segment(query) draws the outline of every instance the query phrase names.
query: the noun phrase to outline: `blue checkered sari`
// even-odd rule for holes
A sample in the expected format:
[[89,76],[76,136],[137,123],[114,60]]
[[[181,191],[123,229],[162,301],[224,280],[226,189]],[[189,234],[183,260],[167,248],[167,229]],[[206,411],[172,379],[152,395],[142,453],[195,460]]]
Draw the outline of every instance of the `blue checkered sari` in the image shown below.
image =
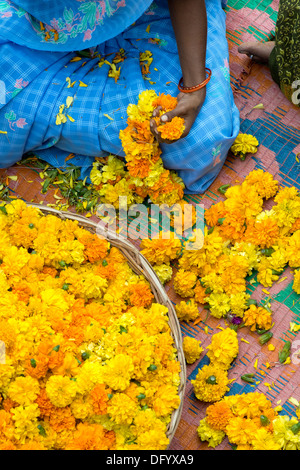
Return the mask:
[[[71,162],[82,167],[82,177],[88,176],[95,156],[103,156],[109,153],[124,156],[119,137],[119,130],[126,127],[126,110],[129,103],[136,103],[140,92],[146,89],[177,95],[177,86],[181,73],[177,48],[166,0],[140,2],[128,0],[82,1],[70,0],[62,2],[48,1],[20,0],[13,3],[9,1],[0,1],[0,132],[0,168],[8,167],[21,160],[23,156],[31,151],[54,166],[65,167],[65,157],[73,152],[76,156]],[[210,186],[222,168],[228,151],[239,131],[239,114],[234,102],[230,84],[228,48],[226,37],[225,15],[220,0],[207,0],[208,33],[206,66],[212,70],[212,78],[207,87],[206,100],[188,136],[172,144],[162,144],[162,157],[166,168],[176,170],[186,185],[186,194],[202,193]],[[118,80],[108,76],[110,68],[109,63],[102,64],[101,57],[109,62],[120,49],[124,50],[126,59],[116,66],[121,68]],[[153,61],[148,75],[142,74],[139,56],[147,50],[153,54]],[[67,122],[58,123],[57,118],[63,104]],[[50,12],[39,11],[41,5],[51,5]],[[89,50],[90,56],[77,54],[82,49]],[[65,6],[55,14],[53,9],[57,4]],[[73,59],[80,56],[81,60]]]

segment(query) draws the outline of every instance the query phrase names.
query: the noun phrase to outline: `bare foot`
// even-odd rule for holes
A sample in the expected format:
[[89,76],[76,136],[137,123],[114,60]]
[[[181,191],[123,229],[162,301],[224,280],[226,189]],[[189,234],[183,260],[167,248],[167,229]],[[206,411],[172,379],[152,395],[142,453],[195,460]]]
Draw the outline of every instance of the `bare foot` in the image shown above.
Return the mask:
[[246,54],[249,57],[255,61],[262,63],[268,63],[270,55],[275,45],[275,41],[269,41],[264,43],[260,42],[247,42],[243,44],[238,47],[238,52],[242,54]]

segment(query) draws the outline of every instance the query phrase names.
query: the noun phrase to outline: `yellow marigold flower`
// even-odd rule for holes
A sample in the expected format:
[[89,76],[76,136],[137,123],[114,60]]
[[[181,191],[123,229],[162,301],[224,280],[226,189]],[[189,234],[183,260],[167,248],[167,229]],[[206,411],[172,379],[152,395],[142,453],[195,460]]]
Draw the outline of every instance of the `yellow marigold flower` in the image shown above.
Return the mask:
[[173,270],[169,263],[162,263],[160,264],[155,264],[152,266],[158,277],[160,281],[163,285],[172,279]]
[[202,352],[203,352],[203,348],[200,346],[201,342],[189,336],[185,336],[183,340],[183,350],[185,357],[187,363],[190,364],[194,363],[197,359],[199,359]]
[[191,381],[194,388],[194,392],[196,397],[200,400],[206,402],[214,402],[220,400],[225,394],[229,389],[228,385],[229,381],[227,374],[227,371],[215,366],[212,364],[203,366],[203,368],[199,370],[195,379]]
[[293,290],[298,294],[300,294],[300,270],[298,269],[299,270],[295,270],[294,275]]
[[246,219],[250,219],[257,216],[261,212],[263,205],[263,198],[256,192],[255,188],[247,184],[243,184],[230,187],[226,192],[225,196],[226,200],[224,202],[226,210],[236,210],[243,214]]
[[216,318],[221,318],[225,316],[230,310],[230,298],[227,294],[223,293],[213,293],[209,295],[208,302],[210,309],[210,314]]
[[179,257],[181,250],[181,242],[179,238],[176,238],[172,232],[165,232],[160,234],[160,238],[148,239],[143,239],[140,246],[141,250],[141,254],[153,265],[168,263],[173,260]]
[[206,421],[210,426],[216,430],[220,430],[221,431],[226,432],[226,428],[228,424],[234,415],[229,405],[226,401],[222,400],[209,406],[206,410]]
[[251,419],[238,417],[233,417],[229,422],[226,428],[226,433],[231,444],[242,445],[251,445],[253,437],[256,435],[259,428],[257,424]]
[[72,402],[70,406],[73,416],[77,419],[79,419],[83,421],[87,420],[89,417],[93,415],[93,406],[91,402],[83,397],[78,397],[80,398],[75,398]]
[[134,366],[131,357],[125,354],[117,354],[110,360],[106,366],[104,366],[103,375],[108,386],[114,390],[118,390],[123,391],[128,387],[134,370]]
[[272,423],[273,427],[273,436],[275,440],[279,445],[281,450],[300,450],[300,433],[295,433],[292,431],[292,427],[298,424],[298,419],[294,417],[290,417],[286,415],[282,416],[278,416],[276,419],[274,419]]
[[253,450],[262,450],[266,451],[275,450],[281,450],[281,448],[279,444],[274,438],[273,434],[266,429],[265,428],[261,428],[257,430],[255,435],[252,440],[251,445],[252,443]]
[[278,190],[279,183],[274,178],[272,174],[261,169],[251,171],[246,177],[245,181],[248,185],[253,186],[261,197],[268,199],[275,196]]
[[201,420],[197,429],[197,433],[201,440],[203,441],[207,441],[209,447],[216,447],[222,442],[225,437],[225,433],[221,430],[216,429],[209,425],[206,418],[205,418]]
[[248,305],[247,303],[250,298],[250,295],[245,292],[238,292],[240,293],[232,294],[230,297],[230,309],[233,315],[241,317],[243,317],[244,311],[248,309]]
[[171,414],[174,409],[178,408],[180,402],[180,398],[177,391],[177,388],[172,385],[168,384],[158,386],[155,394],[151,402],[153,409],[158,417],[166,417]]
[[259,144],[258,140],[252,135],[251,134],[239,133],[239,134],[231,147],[231,150],[234,155],[237,155],[243,157],[248,153],[252,153],[252,154],[257,152],[257,148]]
[[25,443],[26,439],[30,440],[36,438],[39,433],[38,427],[38,423],[37,419],[40,413],[37,404],[34,403],[27,406],[21,406],[11,409],[13,421],[14,419],[15,425],[14,438],[21,444]]
[[274,274],[273,268],[271,264],[271,258],[269,257],[265,257],[263,256],[260,261],[258,268],[257,281],[263,285],[265,287],[271,287],[275,281],[279,280],[279,275],[275,273]]
[[193,298],[192,300],[186,301],[188,302],[182,301],[175,306],[176,313],[179,320],[180,321],[184,321],[188,322],[193,321],[199,317],[199,310],[197,305]]
[[236,331],[230,328],[227,328],[215,334],[212,337],[210,345],[207,346],[208,351],[207,354],[212,364],[218,367],[225,369],[229,369],[232,362],[237,356],[239,351],[239,347],[237,335]]
[[154,428],[165,433],[166,431],[166,424],[161,419],[157,417],[153,409],[149,408],[145,408],[147,409],[139,410],[137,413],[134,420],[134,424],[135,428],[134,432],[138,435],[143,433],[149,431]]
[[293,268],[297,268],[300,267],[300,230],[298,230],[288,239],[288,243],[286,247],[286,256],[288,260],[289,264],[289,266]]
[[157,98],[157,93],[153,90],[145,90],[139,94],[138,103],[138,107],[140,112],[150,118],[154,109],[153,101]]
[[249,309],[244,312],[244,316],[243,318],[245,326],[251,326],[251,331],[255,331],[257,329],[264,329],[269,330],[272,325],[272,313],[263,307],[254,305],[250,305]]
[[10,385],[8,391],[8,396],[14,401],[20,405],[25,406],[29,405],[34,402],[37,397],[39,393],[40,388],[38,380],[28,376],[25,377],[21,376],[15,379]]
[[108,414],[111,418],[116,424],[124,424],[131,425],[137,413],[139,407],[138,407],[137,403],[124,393],[115,393],[109,401],[107,409]]
[[104,379],[103,378],[103,371],[104,367],[102,366],[101,362],[91,362],[90,360],[85,362],[80,368],[76,376],[76,382],[77,388],[79,393],[83,395],[86,393],[90,392],[97,383],[103,383]]
[[194,288],[196,284],[197,280],[197,276],[194,272],[190,271],[185,271],[184,269],[180,268],[174,276],[173,285],[175,292],[182,297],[193,297],[194,295]]
[[258,418],[263,414],[268,415],[270,410],[272,411],[272,404],[263,393],[254,392],[252,393],[245,393],[240,395],[236,397],[225,397],[225,399],[229,404],[235,415],[242,417],[251,419]]
[[143,450],[163,450],[167,448],[170,440],[166,436],[166,434],[164,430],[154,428],[143,433],[138,435],[137,440],[138,449]]
[[77,388],[76,384],[73,380],[66,376],[56,375],[52,375],[54,376],[50,376],[46,384],[46,392],[48,397],[53,405],[59,408],[64,407],[71,404],[75,397],[77,392]]
[[276,203],[280,203],[284,201],[293,200],[297,200],[299,197],[299,191],[294,187],[284,187],[279,190],[277,194],[274,198],[274,200]]

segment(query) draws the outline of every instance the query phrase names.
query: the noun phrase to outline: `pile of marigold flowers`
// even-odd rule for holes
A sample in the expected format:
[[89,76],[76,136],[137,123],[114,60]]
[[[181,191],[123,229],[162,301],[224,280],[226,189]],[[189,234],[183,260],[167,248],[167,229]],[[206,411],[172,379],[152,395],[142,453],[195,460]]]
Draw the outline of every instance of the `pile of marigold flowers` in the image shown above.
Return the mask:
[[[225,198],[205,211],[205,228],[203,245],[198,249],[189,249],[189,240],[183,242],[181,247],[176,235],[168,240],[142,240],[141,252],[153,265],[162,264],[168,265],[177,259],[178,265],[173,277],[173,286],[176,293],[184,299],[175,306],[180,321],[195,321],[199,316],[199,306],[206,308],[211,315],[219,319],[227,317],[234,326],[247,326],[253,331],[269,330],[272,326],[272,313],[268,303],[260,305],[250,297],[247,291],[248,276],[256,275],[257,281],[267,289],[280,279],[286,268],[290,268],[293,274],[293,290],[300,295],[300,194],[295,187],[281,187],[271,174],[262,170],[253,170],[245,179],[243,183],[231,187],[227,186],[220,188]],[[264,208],[264,202],[273,198],[272,206],[268,210]],[[156,252],[151,248],[156,246]]]
[[[155,138],[150,129],[150,122],[153,112],[156,108],[160,109],[159,116],[175,108],[177,104],[177,98],[164,94],[157,95],[154,90],[146,90],[139,95],[138,103],[129,105],[127,111],[128,116],[126,129],[120,131],[120,138],[125,156],[125,161],[111,155],[103,159],[96,159],[90,174],[91,180],[99,193],[102,203],[110,204],[119,209],[119,196],[126,196],[128,205],[136,203],[142,203],[148,196],[154,204],[166,204],[170,206],[183,200],[184,183],[175,172],[165,169],[161,157],[161,151],[159,143]],[[184,130],[184,120],[178,116],[163,124],[159,122],[160,116],[153,118],[157,123],[157,129],[163,139],[174,140],[179,139]]]
[[[206,416],[200,422],[197,432],[202,441],[207,441],[209,447],[215,447],[219,445],[227,435],[230,444],[237,450],[300,450],[300,423],[297,418],[278,414],[282,409],[280,406],[273,408],[271,403],[263,393],[254,392],[244,394],[227,396],[220,400],[208,406],[206,410]],[[300,414],[298,409],[298,418],[300,418]]]
[[0,212],[0,339],[5,348],[4,360],[0,364],[0,449],[35,450],[59,449],[80,450],[106,450],[165,449],[169,442],[166,432],[173,410],[179,406],[178,386],[180,382],[180,368],[169,325],[167,308],[156,303],[149,284],[143,276],[134,273],[122,253],[108,242],[80,227],[76,221],[63,220],[53,215],[44,215],[36,208],[27,205],[19,199],[2,206]]

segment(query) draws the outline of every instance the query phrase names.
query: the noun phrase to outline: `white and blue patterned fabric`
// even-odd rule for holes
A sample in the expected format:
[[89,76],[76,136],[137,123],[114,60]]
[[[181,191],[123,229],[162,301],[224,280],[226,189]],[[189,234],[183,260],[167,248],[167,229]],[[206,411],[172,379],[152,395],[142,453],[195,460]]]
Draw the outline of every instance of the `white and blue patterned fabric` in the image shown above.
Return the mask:
[[[182,74],[173,30],[166,0],[157,0],[150,5],[148,1],[135,2],[147,9],[137,18],[133,17],[131,4],[128,0],[86,2],[77,0],[36,2],[32,0],[20,0],[16,2],[0,1],[0,132],[0,168],[8,167],[21,160],[23,156],[32,152],[53,166],[64,167],[70,162],[81,167],[83,177],[88,176],[95,157],[113,154],[124,157],[119,135],[120,130],[126,127],[127,105],[137,102],[139,93],[146,89],[153,89],[158,93],[166,93],[176,96],[178,92],[177,85]],[[212,78],[208,84],[205,102],[188,136],[171,144],[162,144],[162,158],[166,168],[176,170],[185,183],[187,194],[203,193],[215,179],[222,168],[228,152],[239,131],[239,113],[234,101],[230,83],[228,44],[226,38],[225,13],[222,8],[221,0],[207,0],[208,31],[206,66],[212,70]],[[122,5],[116,10],[136,22],[124,21],[123,26],[128,23],[128,27],[114,37],[100,41],[101,32],[96,34],[97,28],[104,31],[102,37],[106,37],[106,18],[96,26],[90,40],[84,39],[85,33],[69,38],[62,43],[46,43],[50,50],[43,49],[40,35],[36,33],[35,42],[31,34],[29,42],[26,47],[25,29],[32,26],[32,15],[46,22],[44,14],[39,15],[38,6],[50,3],[53,7],[63,4],[69,11],[65,15],[65,21],[73,19],[71,10],[90,3],[116,5]],[[125,51],[126,59],[116,66],[121,68],[119,79],[108,77],[110,64],[99,65],[99,57],[105,57],[108,63],[121,48]],[[149,75],[142,75],[139,55],[147,50],[154,54]],[[72,118],[58,125],[56,119],[60,106],[67,103],[68,96],[74,100],[66,113]],[[78,51],[88,48],[92,55],[79,61],[71,61],[79,53],[74,49],[65,50],[75,43]],[[76,157],[65,164],[65,158],[72,152]],[[86,29],[91,29],[92,18],[85,25]],[[26,6],[31,14],[26,13]],[[21,44],[20,35],[24,38]]]

